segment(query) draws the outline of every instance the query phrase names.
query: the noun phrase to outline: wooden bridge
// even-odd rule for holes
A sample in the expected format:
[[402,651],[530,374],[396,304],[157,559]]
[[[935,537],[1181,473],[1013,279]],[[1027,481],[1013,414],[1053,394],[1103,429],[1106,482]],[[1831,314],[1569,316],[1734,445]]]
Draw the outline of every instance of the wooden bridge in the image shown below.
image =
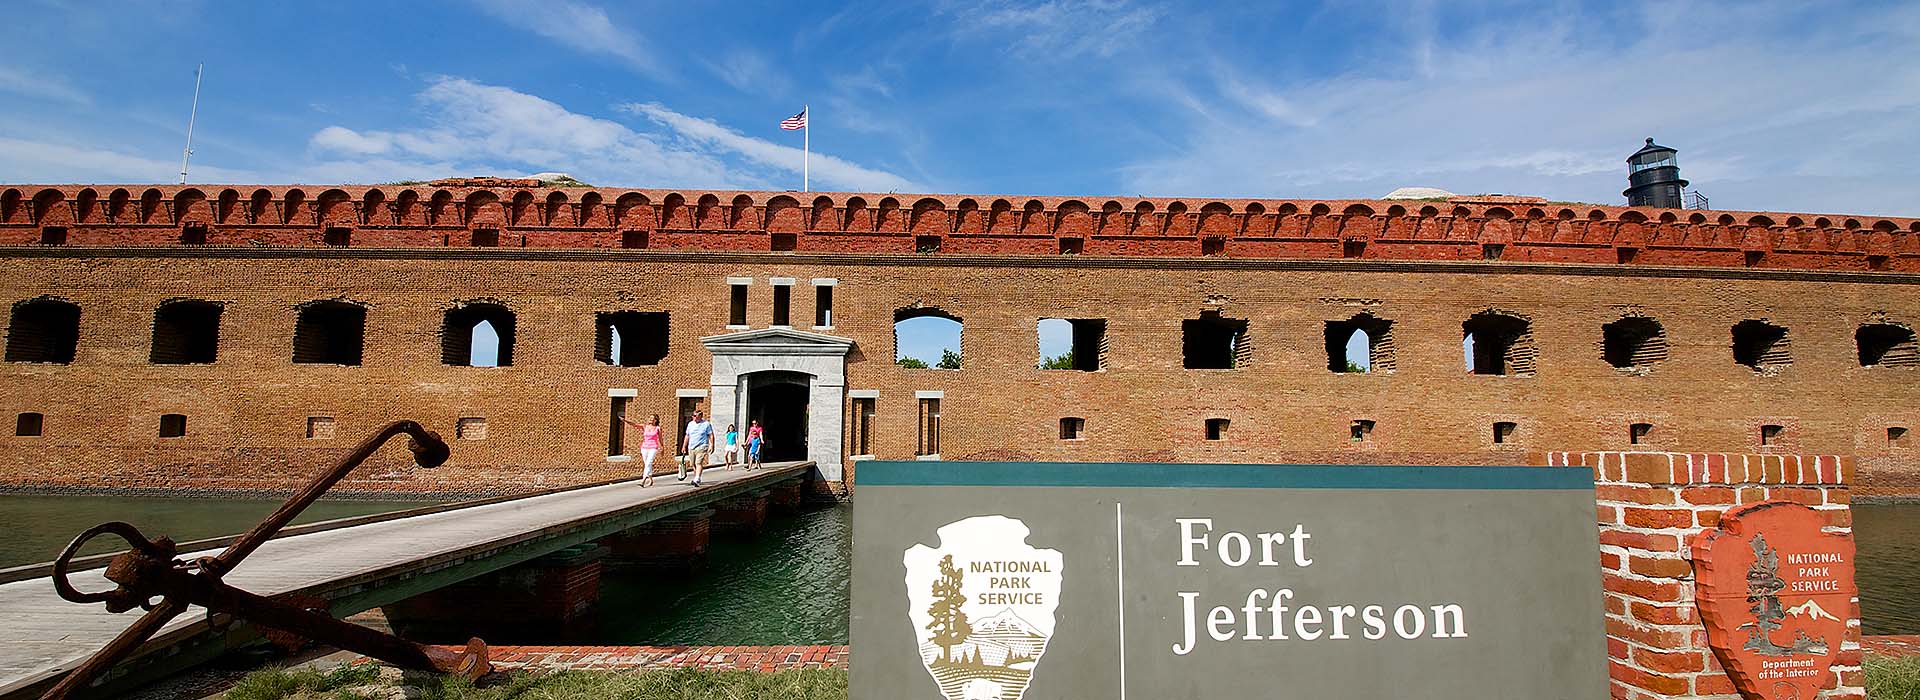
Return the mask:
[[[812,462],[783,462],[752,471],[707,469],[704,486],[694,488],[668,477],[647,488],[625,481],[508,499],[497,499],[405,517],[370,518],[374,522],[285,535],[268,542],[223,578],[228,584],[262,595],[296,594],[326,598],[337,617],[386,605],[571,547],[605,538],[660,519],[758,495],[781,483],[804,479],[812,472]],[[101,605],[78,605],[59,598],[49,578],[44,576],[0,584],[0,698],[34,697],[125,629],[139,613],[112,614]],[[194,607],[165,625],[128,665],[136,676],[152,677],[216,656],[237,636],[249,642],[254,636],[225,634],[211,626],[205,610]],[[85,592],[112,589],[101,567],[72,573],[74,585]],[[181,555],[184,560],[219,553],[217,547]],[[133,680],[123,672],[118,682]]]

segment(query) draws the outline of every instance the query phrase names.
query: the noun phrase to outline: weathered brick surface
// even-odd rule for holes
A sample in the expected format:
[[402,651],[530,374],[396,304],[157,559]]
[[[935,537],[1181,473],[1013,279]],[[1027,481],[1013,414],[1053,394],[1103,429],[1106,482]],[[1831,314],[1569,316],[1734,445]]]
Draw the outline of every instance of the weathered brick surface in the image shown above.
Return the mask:
[[[814,277],[837,278],[833,334],[855,340],[847,388],[879,390],[873,450],[880,459],[914,456],[917,390],[943,390],[942,456],[952,459],[1469,464],[1527,464],[1543,449],[1750,451],[1761,423],[1790,425],[1795,452],[1857,455],[1861,495],[1920,494],[1920,459],[1887,443],[1886,428],[1920,423],[1920,368],[1859,367],[1853,333],[1862,322],[1920,320],[1912,221],[1742,213],[1703,213],[1580,207],[1564,219],[1559,207],[1510,202],[1443,204],[1423,215],[1427,203],[1127,200],[1114,204],[1046,197],[1001,208],[990,198],[826,194],[821,206],[771,193],[668,191],[530,190],[492,182],[429,187],[160,187],[0,186],[19,192],[0,215],[0,301],[61,297],[82,307],[77,359],[70,365],[0,363],[0,411],[45,413],[44,437],[0,436],[0,488],[285,490],[383,421],[415,417],[450,438],[460,417],[485,417],[486,439],[456,441],[449,466],[421,473],[393,448],[341,485],[346,492],[505,493],[638,473],[637,462],[606,462],[608,388],[638,389],[628,414],[677,417],[676,389],[706,389],[712,365],[698,338],[727,332],[727,277],[749,277],[748,326],[771,324],[771,277],[795,277],[794,325],[811,330]],[[444,311],[470,300],[497,300],[517,314],[513,367],[477,368],[441,365],[439,331]],[[291,363],[296,305],[341,298],[367,307],[365,363],[357,368]],[[150,365],[148,355],[155,306],[178,297],[222,303],[219,361],[209,365]],[[1461,322],[1491,308],[1529,317],[1537,366],[1532,376],[1479,376],[1462,371]],[[909,370],[894,366],[893,310],[935,305],[965,320],[962,370]],[[669,352],[657,367],[610,367],[594,361],[594,312],[669,311]],[[1393,322],[1394,371],[1354,376],[1326,370],[1324,325],[1365,311]],[[1100,373],[1037,370],[1035,323],[1045,317],[1107,319],[1107,363]],[[1182,370],[1180,321],[1211,309],[1249,321],[1251,361],[1233,370]],[[1668,358],[1642,373],[1622,372],[1601,359],[1599,327],[1631,313],[1658,319],[1670,343]],[[1731,361],[1731,324],[1759,317],[1789,328],[1793,363],[1766,376]],[[1615,451],[1593,466],[1617,472],[1672,469]],[[161,413],[188,415],[185,438],[156,437]],[[1757,247],[1768,252],[1758,270],[1711,267]],[[306,439],[307,418],[333,417],[336,439]],[[1060,440],[1060,418],[1086,418],[1084,440]],[[1786,461],[1694,468],[1785,473]],[[1204,440],[1205,418],[1231,419],[1227,440]],[[499,230],[500,248],[470,248],[473,229]],[[207,246],[179,242],[187,223],[207,225]],[[797,235],[796,253],[771,252],[771,232]],[[66,245],[38,245],[44,226],[67,226]],[[1646,445],[1629,446],[1626,425],[1655,424]],[[1225,256],[1200,258],[1200,238],[1225,239]],[[1335,260],[1348,240],[1367,240],[1362,260]],[[1061,238],[1085,237],[1084,255],[1057,255]],[[914,254],[916,236],[941,236],[939,253]],[[1517,423],[1511,442],[1491,442],[1494,421]],[[1481,261],[1481,242],[1508,245],[1501,261]],[[619,250],[629,232],[646,233],[647,250]],[[1890,255],[1889,272],[1863,266],[1871,250]],[[350,233],[346,248],[323,245],[329,227]],[[1633,264],[1617,264],[1615,246],[1640,245]],[[1364,441],[1349,438],[1354,419],[1376,422]]]

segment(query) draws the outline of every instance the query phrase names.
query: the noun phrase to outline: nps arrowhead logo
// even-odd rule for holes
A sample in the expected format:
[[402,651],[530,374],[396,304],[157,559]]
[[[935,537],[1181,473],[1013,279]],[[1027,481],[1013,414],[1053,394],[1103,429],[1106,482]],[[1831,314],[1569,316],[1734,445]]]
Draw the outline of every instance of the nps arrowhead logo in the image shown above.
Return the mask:
[[946,700],[1020,700],[1053,634],[1064,561],[1058,550],[1037,549],[1025,543],[1030,529],[1020,520],[996,515],[967,518],[938,528],[939,548],[918,544],[904,552],[909,618],[915,629],[920,658]]
[[1709,645],[1742,695],[1749,700],[1810,700],[1834,682],[1830,667],[1839,653],[1849,623],[1838,615],[1850,615],[1854,595],[1854,547],[1850,535],[1824,531],[1825,518],[1807,506],[1783,501],[1767,501],[1731,509],[1721,517],[1720,528],[1701,531],[1692,541],[1692,557],[1696,575],[1696,603],[1706,628]]

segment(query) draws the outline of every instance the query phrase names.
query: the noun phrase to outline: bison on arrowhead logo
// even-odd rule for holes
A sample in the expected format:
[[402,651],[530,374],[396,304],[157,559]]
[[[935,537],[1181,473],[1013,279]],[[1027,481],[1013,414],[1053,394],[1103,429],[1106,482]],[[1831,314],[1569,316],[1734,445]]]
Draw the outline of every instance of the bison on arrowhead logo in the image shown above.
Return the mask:
[[1843,643],[1854,596],[1854,547],[1850,535],[1823,531],[1826,519],[1808,506],[1784,501],[1767,501],[1731,509],[1722,516],[1719,528],[1702,531],[1692,540],[1692,559],[1696,577],[1696,603],[1708,633],[1708,643],[1742,695],[1749,700],[1810,700],[1834,681],[1831,666]]
[[938,528],[939,548],[918,544],[904,552],[909,619],[913,624],[923,664],[946,700],[1020,700],[1055,630],[1055,613],[1062,584],[1063,556],[1058,550],[1034,548],[1025,542],[1030,530],[1021,520],[996,515],[972,517]]

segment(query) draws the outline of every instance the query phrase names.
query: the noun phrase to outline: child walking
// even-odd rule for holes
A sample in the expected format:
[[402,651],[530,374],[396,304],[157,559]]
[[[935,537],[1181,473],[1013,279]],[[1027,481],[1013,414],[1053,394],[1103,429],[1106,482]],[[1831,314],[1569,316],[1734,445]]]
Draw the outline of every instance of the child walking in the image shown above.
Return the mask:
[[753,419],[748,430],[748,452],[746,469],[755,469],[761,466],[761,451],[763,439],[763,430],[758,421]]
[[739,457],[739,434],[735,424],[730,423],[727,427],[725,435],[725,443],[723,460],[724,464],[723,469],[729,471]]

